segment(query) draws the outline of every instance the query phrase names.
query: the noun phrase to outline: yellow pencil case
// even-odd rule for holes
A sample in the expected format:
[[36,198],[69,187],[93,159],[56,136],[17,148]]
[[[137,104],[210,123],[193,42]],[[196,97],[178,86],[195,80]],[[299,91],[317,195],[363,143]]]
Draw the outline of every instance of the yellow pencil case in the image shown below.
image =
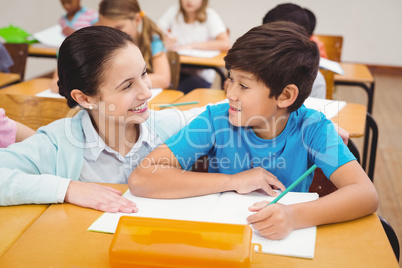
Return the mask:
[[109,250],[110,263],[112,267],[217,267],[250,267],[251,255],[255,247],[261,254],[261,245],[251,243],[252,231],[248,225],[214,223],[152,218],[123,216],[120,219]]

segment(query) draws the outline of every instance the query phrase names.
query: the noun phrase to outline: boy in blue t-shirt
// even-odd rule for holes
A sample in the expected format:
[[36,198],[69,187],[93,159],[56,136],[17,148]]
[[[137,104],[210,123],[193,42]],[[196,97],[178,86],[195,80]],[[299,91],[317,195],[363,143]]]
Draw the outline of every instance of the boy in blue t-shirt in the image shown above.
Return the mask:
[[[326,176],[337,186],[338,190],[313,202],[291,205],[275,204],[266,206],[266,202],[255,204],[249,210],[257,212],[246,219],[260,234],[270,239],[282,239],[295,229],[350,220],[367,215],[376,211],[378,204],[378,196],[372,183],[336,132],[332,123],[321,113],[304,107],[303,103],[310,93],[318,70],[319,56],[317,45],[309,40],[302,27],[290,22],[273,22],[252,29],[236,41],[225,58],[226,66],[229,72],[230,84],[227,92],[228,104],[211,106],[178,133],[148,155],[129,178],[130,190],[134,195],[157,198],[177,198],[195,196],[227,191],[235,191],[239,193],[248,193],[260,189],[271,195],[278,195],[273,189],[283,190],[314,164],[321,168]],[[201,155],[209,155],[209,173],[190,172],[191,166]],[[294,191],[307,192],[311,183],[312,174],[294,189]]]

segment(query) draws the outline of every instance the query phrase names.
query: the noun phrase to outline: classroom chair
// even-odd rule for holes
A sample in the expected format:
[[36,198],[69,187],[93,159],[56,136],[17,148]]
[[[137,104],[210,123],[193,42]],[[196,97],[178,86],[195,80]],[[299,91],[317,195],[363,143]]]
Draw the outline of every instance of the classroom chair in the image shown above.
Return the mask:
[[399,263],[400,255],[400,248],[398,238],[394,230],[390,224],[382,217],[378,215],[378,216],[386,234],[393,250],[396,257]]
[[168,50],[167,55],[169,62],[171,74],[171,82],[169,88],[170,89],[177,89],[179,84],[181,67],[180,60],[180,56],[177,52],[173,51],[169,51]]
[[[364,138],[363,154],[362,161],[362,167],[367,173],[369,177],[373,182],[374,179],[374,171],[376,158],[376,154],[378,142],[378,137],[379,133],[378,126],[375,120],[371,114],[367,112],[366,121],[366,126]],[[370,143],[370,148],[369,146]]]
[[22,82],[24,79],[25,72],[27,59],[28,55],[28,44],[24,43],[5,43],[4,45],[8,51],[14,63],[14,65],[10,67],[10,72],[19,74]]
[[[328,59],[334,61],[339,62],[341,61],[341,57],[343,44],[343,38],[342,36],[322,35],[315,35],[324,45],[328,58]],[[326,81],[327,87],[327,93],[326,98],[329,99],[333,99],[334,85],[334,74],[332,71],[326,70],[321,70],[320,68],[320,70],[324,77]]]
[[56,120],[61,118],[73,116],[79,109],[71,109],[67,106],[66,99],[41,97],[26,95],[10,94],[0,93],[0,107],[4,109],[8,117],[25,125],[35,130]]

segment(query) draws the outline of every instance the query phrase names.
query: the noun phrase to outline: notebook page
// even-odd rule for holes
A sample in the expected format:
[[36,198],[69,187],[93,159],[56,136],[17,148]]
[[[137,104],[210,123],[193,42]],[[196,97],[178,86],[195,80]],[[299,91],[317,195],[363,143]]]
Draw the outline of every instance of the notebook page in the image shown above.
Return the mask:
[[[253,230],[253,235],[252,242],[262,244],[262,253],[268,253],[272,254],[306,258],[312,259],[314,255],[316,236],[316,226],[292,231],[284,240],[270,240],[260,236],[256,230]],[[261,193],[254,192],[245,195],[241,195],[233,192],[225,192],[220,197],[210,217],[210,221],[222,223],[247,224],[246,217],[252,214],[248,209],[248,207],[256,202],[265,201],[272,201],[274,198]],[[289,192],[278,202],[286,205],[311,201],[318,199],[318,193],[303,193]]]
[[197,221],[207,221],[211,212],[211,208],[213,208],[219,198],[220,194],[214,194],[195,197],[176,199],[159,199],[145,198],[134,196],[128,190],[123,196],[132,201],[135,202],[139,210],[137,213],[128,214],[124,213],[105,213],[92,224],[88,229],[89,231],[93,231],[109,233],[114,233],[117,227],[120,217],[124,215],[127,216],[132,216],[169,219]]

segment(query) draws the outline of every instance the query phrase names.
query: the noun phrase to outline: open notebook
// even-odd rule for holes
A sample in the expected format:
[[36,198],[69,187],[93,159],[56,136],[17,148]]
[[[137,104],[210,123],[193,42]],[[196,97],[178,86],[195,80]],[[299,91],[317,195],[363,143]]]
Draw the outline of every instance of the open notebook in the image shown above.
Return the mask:
[[[254,192],[245,195],[241,195],[233,192],[228,192],[188,198],[176,199],[159,199],[143,198],[132,195],[128,190],[123,196],[136,203],[139,209],[138,213],[129,214],[119,213],[103,213],[87,230],[108,233],[114,233],[120,217],[124,215],[144,217],[198,221],[240,224],[246,224],[246,217],[252,213],[247,208],[256,202],[263,201],[272,201],[274,198],[261,193]],[[276,241],[270,240],[261,236],[254,230],[253,235],[252,242],[261,244],[263,253],[292,256],[312,259],[314,255],[316,235],[316,227],[312,227],[293,231],[285,239]],[[289,192],[278,202],[284,204],[290,204],[306,202],[318,199],[318,194],[314,193],[301,193]]]

